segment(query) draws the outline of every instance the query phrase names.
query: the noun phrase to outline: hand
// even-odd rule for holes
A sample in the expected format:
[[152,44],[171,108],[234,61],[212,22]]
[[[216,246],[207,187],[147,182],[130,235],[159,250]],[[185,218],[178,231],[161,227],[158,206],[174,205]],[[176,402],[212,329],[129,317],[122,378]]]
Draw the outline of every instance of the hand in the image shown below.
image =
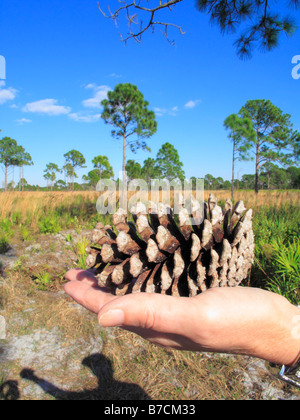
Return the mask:
[[169,296],[157,294],[137,293],[118,297],[98,287],[96,279],[90,271],[72,270],[65,275],[69,281],[65,286],[65,291],[77,302],[97,315],[99,324],[104,327],[111,327],[118,326],[135,333],[155,344],[175,349],[186,350],[250,355],[281,364],[292,364],[298,357],[300,346],[300,337],[293,336],[292,331],[295,327],[292,320],[300,314],[299,309],[292,305],[284,298],[276,294],[260,289],[243,287],[227,288],[214,288],[191,298]]

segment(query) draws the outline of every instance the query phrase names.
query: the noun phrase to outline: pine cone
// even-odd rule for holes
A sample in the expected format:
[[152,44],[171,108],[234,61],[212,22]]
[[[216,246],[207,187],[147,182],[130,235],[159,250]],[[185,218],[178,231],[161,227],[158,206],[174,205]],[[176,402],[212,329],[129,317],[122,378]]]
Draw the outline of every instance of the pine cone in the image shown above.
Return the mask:
[[157,207],[153,202],[149,204],[148,212],[143,204],[139,202],[131,212],[135,223],[127,221],[127,213],[120,208],[113,217],[113,223],[118,233],[117,235],[111,226],[105,226],[101,223],[97,224],[92,236],[93,245],[87,248],[88,255],[87,262],[88,268],[94,268],[99,285],[107,288],[116,295],[139,292],[158,293],[177,296],[194,296],[212,287],[237,286],[246,278],[253,262],[254,254],[254,236],[252,228],[252,209],[246,210],[242,201],[237,202],[233,209],[230,199],[226,201],[224,209],[217,205],[217,198],[211,194],[207,203],[203,203],[203,209],[198,201],[192,199],[190,213],[182,203],[177,225],[171,208],[160,203]]

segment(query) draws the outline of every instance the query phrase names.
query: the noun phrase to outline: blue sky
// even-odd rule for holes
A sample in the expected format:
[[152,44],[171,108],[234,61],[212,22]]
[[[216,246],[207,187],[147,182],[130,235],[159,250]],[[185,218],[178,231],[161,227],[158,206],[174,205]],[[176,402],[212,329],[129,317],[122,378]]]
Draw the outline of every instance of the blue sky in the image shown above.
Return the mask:
[[[187,176],[203,177],[207,173],[229,179],[231,175],[231,144],[222,123],[229,114],[238,112],[248,99],[269,99],[286,113],[291,114],[295,129],[300,130],[300,79],[293,79],[291,73],[294,66],[291,59],[300,53],[300,30],[291,39],[282,36],[279,49],[266,53],[256,50],[251,60],[242,61],[237,56],[233,45],[236,35],[222,36],[218,28],[210,24],[207,16],[196,11],[193,0],[185,0],[170,13],[164,12],[163,17],[181,26],[186,34],[182,35],[175,29],[169,30],[169,37],[175,41],[175,46],[171,46],[157,28],[155,33],[146,33],[140,44],[132,40],[125,45],[120,40],[119,29],[126,33],[126,27],[116,28],[113,22],[104,18],[99,11],[96,0],[53,0],[49,3],[41,0],[2,0],[0,7],[0,54],[6,59],[6,81],[0,81],[0,119],[1,137],[8,136],[17,140],[32,156],[35,165],[25,169],[25,177],[29,183],[44,185],[43,172],[47,163],[54,162],[60,166],[64,165],[64,154],[73,148],[79,150],[87,159],[87,169],[77,171],[80,177],[93,168],[91,161],[97,155],[107,155],[117,176],[122,164],[122,145],[110,136],[111,128],[100,119],[101,109],[99,103],[116,84],[129,82],[137,85],[156,113],[158,124],[158,131],[148,142],[151,154],[139,150],[137,154],[128,153],[128,159],[134,159],[141,163],[150,156],[154,158],[163,143],[170,142],[177,148]],[[254,173],[254,163],[239,162],[237,166],[237,174],[240,178],[243,173]],[[113,8],[119,2],[107,0],[101,0],[102,9],[106,9],[108,4]],[[300,11],[293,13],[299,25]],[[5,175],[0,170],[0,183]]]

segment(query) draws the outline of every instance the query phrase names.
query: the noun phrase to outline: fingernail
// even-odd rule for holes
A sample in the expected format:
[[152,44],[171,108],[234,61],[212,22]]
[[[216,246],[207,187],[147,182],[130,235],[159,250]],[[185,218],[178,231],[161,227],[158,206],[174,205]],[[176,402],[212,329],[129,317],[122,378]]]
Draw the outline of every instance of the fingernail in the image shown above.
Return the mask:
[[99,322],[102,327],[112,327],[119,326],[123,325],[124,321],[124,313],[122,310],[118,309],[114,309],[109,311],[105,313],[99,318]]

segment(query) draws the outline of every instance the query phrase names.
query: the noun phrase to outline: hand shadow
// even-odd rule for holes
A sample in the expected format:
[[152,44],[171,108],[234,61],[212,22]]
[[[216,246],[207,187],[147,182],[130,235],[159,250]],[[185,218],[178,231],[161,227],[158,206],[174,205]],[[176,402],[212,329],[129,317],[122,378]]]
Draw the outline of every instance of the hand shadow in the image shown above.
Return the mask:
[[81,391],[74,391],[64,390],[59,388],[50,382],[36,376],[33,370],[29,369],[23,369],[20,375],[23,379],[31,380],[41,387],[47,394],[49,394],[58,400],[149,400],[150,398],[144,390],[139,385],[116,381],[113,377],[113,370],[112,365],[109,359],[103,355],[97,353],[87,357],[82,361],[82,365],[88,367],[98,380],[98,386],[92,390],[85,389]]

